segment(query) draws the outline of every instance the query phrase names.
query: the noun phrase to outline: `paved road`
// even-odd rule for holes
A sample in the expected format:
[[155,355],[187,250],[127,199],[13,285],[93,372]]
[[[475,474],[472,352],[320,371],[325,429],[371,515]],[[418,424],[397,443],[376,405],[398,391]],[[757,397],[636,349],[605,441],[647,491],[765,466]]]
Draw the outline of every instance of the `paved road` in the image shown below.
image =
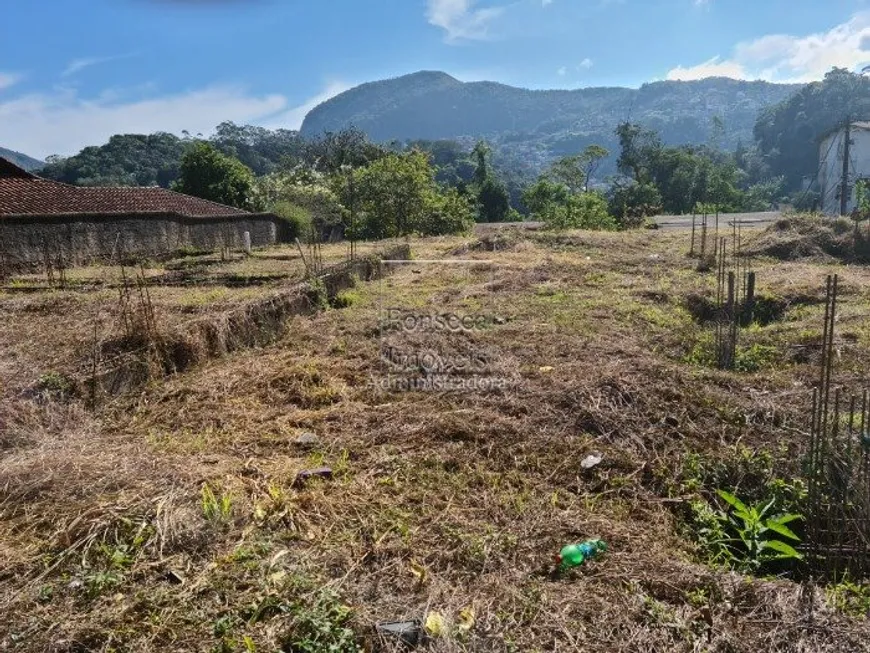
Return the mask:
[[[719,214],[719,227],[728,226],[737,221],[745,228],[766,227],[780,219],[781,213],[777,212],[749,213]],[[688,216],[658,216],[652,219],[661,229],[692,229],[692,215]],[[715,216],[708,216],[708,227],[715,225]],[[700,226],[702,217],[696,217],[696,225]]]
[[[719,227],[728,227],[736,220],[745,228],[756,228],[767,227],[781,218],[781,212],[776,211],[772,212],[746,213],[719,214]],[[692,215],[686,216],[657,216],[651,219],[660,229],[679,230],[690,230],[692,226]],[[515,227],[532,230],[538,230],[544,228],[544,222],[529,222],[509,223],[479,223],[474,227],[479,232]],[[708,228],[715,224],[715,216],[708,216]],[[700,228],[701,216],[697,216],[695,225]]]

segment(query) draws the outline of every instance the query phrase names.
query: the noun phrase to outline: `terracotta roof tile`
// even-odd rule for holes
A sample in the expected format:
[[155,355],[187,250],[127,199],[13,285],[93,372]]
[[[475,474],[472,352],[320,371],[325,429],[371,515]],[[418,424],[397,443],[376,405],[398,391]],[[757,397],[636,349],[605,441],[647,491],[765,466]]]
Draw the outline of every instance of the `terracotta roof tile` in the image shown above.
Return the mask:
[[49,215],[82,214],[94,215],[145,214],[163,213],[187,217],[222,217],[250,215],[247,211],[156,187],[78,187],[37,177],[0,158],[0,217],[12,215]]

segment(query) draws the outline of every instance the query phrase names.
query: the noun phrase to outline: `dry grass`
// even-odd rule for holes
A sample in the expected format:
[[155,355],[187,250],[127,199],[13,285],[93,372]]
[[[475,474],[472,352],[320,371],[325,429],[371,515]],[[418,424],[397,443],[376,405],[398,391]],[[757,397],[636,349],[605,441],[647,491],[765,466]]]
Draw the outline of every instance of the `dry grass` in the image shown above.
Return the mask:
[[[318,651],[350,637],[345,627],[374,647],[373,622],[422,618],[436,610],[454,627],[467,607],[474,612],[474,627],[431,641],[432,651],[759,651],[867,651],[867,621],[839,614],[826,604],[822,593],[784,579],[754,579],[704,565],[680,522],[686,455],[726,461],[742,446],[770,452],[782,478],[797,474],[807,390],[814,370],[812,344],[822,322],[818,299],[828,270],[838,270],[844,283],[839,369],[844,376],[861,374],[870,350],[870,272],[861,267],[758,261],[760,291],[785,303],[779,319],[745,333],[743,345],[766,344],[776,352],[753,373],[728,373],[709,369],[693,358],[709,330],[687,309],[687,297],[712,295],[716,275],[695,273],[685,233],[505,235],[496,243],[451,237],[414,242],[416,259],[463,256],[492,262],[459,268],[426,264],[404,265],[392,277],[356,287],[342,309],[290,320],[281,342],[214,360],[89,413],[74,401],[1,399],[0,419],[13,435],[0,448],[0,647],[25,651],[273,651]],[[508,390],[479,393],[387,393],[372,390],[382,338],[391,344],[484,353],[490,372],[515,382]],[[498,316],[496,324],[468,334],[404,335],[379,329],[379,305],[430,311],[476,312]],[[40,373],[59,364],[51,344],[62,333],[54,308],[4,318],[32,330],[31,338],[6,339],[0,357],[5,370],[26,364]],[[608,555],[561,580],[550,576],[553,557],[563,543],[600,536],[610,544]],[[330,465],[334,478],[293,484],[299,470]],[[604,455],[601,465],[584,471],[579,463],[592,452]],[[294,443],[310,431],[320,440],[314,447]],[[216,502],[204,506],[204,486]]]

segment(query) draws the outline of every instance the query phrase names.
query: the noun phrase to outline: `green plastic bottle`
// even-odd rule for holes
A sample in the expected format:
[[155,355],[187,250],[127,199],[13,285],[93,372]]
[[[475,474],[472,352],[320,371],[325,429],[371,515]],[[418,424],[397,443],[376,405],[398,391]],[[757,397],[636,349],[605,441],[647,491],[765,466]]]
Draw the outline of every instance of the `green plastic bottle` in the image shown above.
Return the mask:
[[580,566],[586,561],[602,554],[607,551],[607,545],[603,540],[597,539],[591,539],[579,544],[573,544],[563,547],[558,557],[559,563],[559,569],[563,571],[572,568]]

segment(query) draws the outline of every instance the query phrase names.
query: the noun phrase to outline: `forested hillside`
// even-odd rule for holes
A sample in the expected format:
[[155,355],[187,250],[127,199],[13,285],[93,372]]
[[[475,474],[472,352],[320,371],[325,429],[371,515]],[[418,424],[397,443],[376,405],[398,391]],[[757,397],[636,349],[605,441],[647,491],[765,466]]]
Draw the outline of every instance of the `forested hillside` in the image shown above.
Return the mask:
[[[616,218],[648,215],[651,211],[686,212],[703,203],[743,210],[759,210],[781,203],[814,207],[814,188],[805,189],[804,179],[816,177],[819,162],[818,137],[847,118],[870,120],[870,79],[835,68],[821,82],[795,87],[712,78],[696,83],[655,83],[635,91],[619,88],[535,92],[494,84],[464,84],[442,73],[422,73],[394,80],[363,85],[314,109],[300,132],[223,122],[210,137],[162,133],[114,135],[105,145],[88,147],[69,158],[50,157],[40,174],[64,182],[83,185],[172,185],[180,178],[182,157],[198,143],[207,142],[220,154],[242,163],[256,180],[278,174],[297,178],[301,169],[334,176],[347,168],[361,168],[392,153],[409,154],[415,147],[430,154],[434,181],[475,199],[478,219],[507,219],[510,207],[525,215],[548,213],[541,207],[568,206],[588,190],[603,191]],[[572,190],[567,196],[556,187],[537,184],[542,173],[550,183]],[[573,177],[584,179],[581,190]]]
[[797,188],[806,177],[814,179],[818,176],[820,154],[819,149],[819,138],[849,118],[854,121],[870,119],[870,79],[836,67],[822,81],[809,84],[780,104],[769,107],[760,113],[754,132],[760,150],[774,175],[783,175],[789,188]]
[[[179,166],[184,150],[197,140],[186,133],[181,137],[167,133],[159,132],[150,135],[138,134],[115,135],[104,145],[87,147],[76,155],[68,158],[50,157],[41,175],[55,180],[78,185],[168,186],[179,177]],[[298,157],[302,150],[302,142],[297,132],[286,130],[269,130],[255,126],[241,126],[226,121],[217,127],[214,135],[208,140],[223,153],[238,159],[257,175],[263,175],[275,171],[285,157]]]
[[[497,152],[507,151],[507,156],[520,156],[539,170],[554,157],[578,152],[589,144],[599,144],[614,152],[618,145],[614,128],[627,119],[659,133],[666,144],[712,144],[732,151],[740,142],[752,143],[754,126],[760,111],[790,97],[800,86],[715,78],[691,82],[656,82],[637,88],[591,88],[575,90],[532,91],[489,82],[463,83],[441,72],[421,72],[394,79],[363,84],[321,104],[308,114],[300,131],[304,137],[353,125],[377,141],[417,139],[486,138]],[[615,159],[605,163],[605,171],[615,171]]]

